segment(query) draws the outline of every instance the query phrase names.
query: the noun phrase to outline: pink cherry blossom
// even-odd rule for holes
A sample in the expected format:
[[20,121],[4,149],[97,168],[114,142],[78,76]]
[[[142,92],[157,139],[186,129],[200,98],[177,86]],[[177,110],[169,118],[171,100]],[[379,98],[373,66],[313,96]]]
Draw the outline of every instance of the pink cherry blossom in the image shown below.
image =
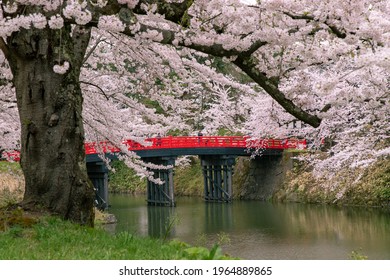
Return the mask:
[[[211,134],[223,128],[235,133],[249,134],[256,137],[281,137],[298,136],[313,140],[313,144],[320,144],[322,138],[332,138],[335,144],[329,150],[330,157],[324,160],[311,158],[317,174],[330,173],[345,165],[355,168],[368,165],[389,154],[388,142],[390,127],[389,83],[390,79],[390,3],[385,0],[372,1],[366,0],[344,1],[274,0],[252,1],[249,5],[235,0],[194,0],[182,21],[172,19],[149,1],[126,0],[56,1],[20,0],[3,4],[0,9],[0,36],[5,44],[13,33],[28,29],[50,28],[63,30],[71,25],[90,25],[94,27],[80,77],[84,100],[83,116],[87,140],[109,139],[116,144],[127,138],[140,140],[156,133],[164,134],[176,129],[188,134],[201,129]],[[0,147],[17,148],[20,125],[12,80],[13,76],[3,52],[0,53]],[[265,85],[274,86],[298,107],[321,118],[321,126],[314,128],[299,121],[271,96]],[[244,60],[243,66],[253,62],[253,74],[263,77],[268,82],[262,85],[245,76],[237,60]],[[144,176],[149,176],[144,165],[129,151],[124,161]],[[68,73],[71,60],[51,66],[54,72],[64,75]],[[22,13],[18,8],[34,6],[42,7],[42,13]],[[109,2],[118,6],[119,14],[103,13]],[[61,46],[57,46],[55,55],[62,59]],[[167,5],[184,1],[166,1]],[[219,69],[222,60],[226,71]]]

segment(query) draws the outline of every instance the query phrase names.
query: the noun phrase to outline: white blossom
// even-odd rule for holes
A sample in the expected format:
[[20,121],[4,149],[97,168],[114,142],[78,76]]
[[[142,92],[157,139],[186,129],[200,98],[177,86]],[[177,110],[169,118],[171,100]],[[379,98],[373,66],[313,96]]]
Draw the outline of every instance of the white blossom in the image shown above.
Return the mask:
[[115,16],[101,16],[99,19],[98,28],[109,31],[120,32],[124,31],[125,29],[125,24],[121,22],[121,20]]
[[61,75],[66,73],[69,68],[69,62],[65,61],[62,65],[54,65],[53,67],[53,71],[56,73],[61,74]]
[[133,9],[136,7],[139,1],[140,0],[118,0],[118,3],[123,4],[127,4],[128,8]]
[[15,13],[16,12],[18,8],[18,4],[15,2],[11,3],[8,3],[3,6],[4,12],[8,13],[9,14]]
[[55,16],[51,16],[50,21],[49,19],[48,23],[51,29],[61,29],[63,27],[64,23],[64,22],[63,18],[59,15],[53,15]]

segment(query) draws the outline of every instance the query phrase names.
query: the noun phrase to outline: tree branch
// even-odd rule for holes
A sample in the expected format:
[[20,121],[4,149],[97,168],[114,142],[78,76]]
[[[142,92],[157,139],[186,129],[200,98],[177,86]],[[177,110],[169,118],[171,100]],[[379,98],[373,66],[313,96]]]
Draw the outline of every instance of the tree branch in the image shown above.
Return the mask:
[[100,43],[101,42],[105,41],[104,40],[100,39],[104,36],[100,35],[95,44],[88,52],[84,57],[83,61],[83,65],[93,53],[97,47]]
[[0,50],[2,50],[2,51],[7,59],[7,60],[9,59],[11,54],[10,53],[9,47],[8,46],[2,37],[0,37]]
[[277,102],[289,113],[298,119],[316,128],[321,124],[321,120],[318,116],[310,114],[302,109],[296,105],[290,100],[286,98],[283,92],[281,92],[273,82],[263,74],[256,70],[256,64],[253,58],[239,56],[234,62],[239,68],[249,76],[257,83]]
[[109,99],[109,98],[103,89],[99,86],[93,83],[88,82],[84,81],[78,81],[81,83],[92,86],[96,87],[103,95],[108,101]]
[[0,101],[5,103],[9,103],[16,104],[17,102],[17,100],[13,100],[0,98]]
[[[298,19],[304,20],[317,22],[321,22],[319,20],[314,18],[313,16],[307,15],[298,15],[287,12],[283,12],[283,13],[293,19],[300,20]],[[334,25],[330,24],[326,21],[325,21],[321,23],[323,23],[329,27],[329,28],[338,38],[345,39],[347,35],[346,33],[342,31]]]

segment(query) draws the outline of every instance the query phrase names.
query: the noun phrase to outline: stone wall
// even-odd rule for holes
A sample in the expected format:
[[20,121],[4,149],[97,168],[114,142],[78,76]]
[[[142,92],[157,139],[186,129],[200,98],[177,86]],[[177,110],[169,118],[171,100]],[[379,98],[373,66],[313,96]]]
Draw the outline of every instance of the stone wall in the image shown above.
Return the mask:
[[233,177],[233,187],[234,185],[233,195],[235,199],[256,200],[268,200],[272,198],[272,196],[282,185],[286,176],[286,172],[292,169],[293,166],[292,153],[285,153],[279,156],[272,155],[266,155],[252,159],[245,157],[238,158],[236,163],[235,170]]

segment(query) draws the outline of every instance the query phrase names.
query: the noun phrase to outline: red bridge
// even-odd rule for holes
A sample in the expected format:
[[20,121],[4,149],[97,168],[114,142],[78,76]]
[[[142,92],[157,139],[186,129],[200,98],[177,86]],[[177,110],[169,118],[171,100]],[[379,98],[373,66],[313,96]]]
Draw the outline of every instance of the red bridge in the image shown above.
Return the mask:
[[[276,139],[266,138],[253,140],[246,136],[170,136],[166,137],[145,138],[145,143],[141,144],[133,140],[126,140],[122,142],[130,151],[134,151],[142,157],[149,157],[167,155],[191,155],[214,154],[222,154],[249,155],[250,150],[260,149],[265,150],[274,150],[279,151],[287,149],[306,149],[307,144],[305,139]],[[115,153],[120,152],[119,148],[108,142],[102,141],[97,146],[96,142],[85,142],[85,149],[86,155],[90,155],[99,154],[99,151],[105,153]],[[19,151],[6,151],[2,153],[2,158],[7,160],[20,161],[20,155]]]
[[[122,142],[123,148],[133,151],[145,161],[158,165],[164,165],[168,168],[158,169],[152,169],[154,179],[147,181],[147,200],[149,205],[158,205],[175,206],[175,201],[174,197],[173,168],[176,158],[181,155],[195,155],[200,156],[204,181],[204,199],[207,201],[230,202],[232,198],[232,182],[233,168],[237,156],[251,156],[253,151],[261,149],[261,155],[272,156],[281,156],[284,149],[306,149],[306,140],[294,139],[260,139],[254,140],[244,136],[169,136],[167,137],[158,137],[145,139],[142,144],[132,140],[126,140]],[[106,208],[108,197],[108,181],[107,172],[101,158],[97,155],[104,152],[109,157],[115,158],[121,150],[108,142],[92,142],[85,145],[87,157],[87,167],[88,173],[96,188],[98,205],[102,208]],[[159,179],[163,184],[154,182]],[[268,160],[262,157],[256,160]]]
[[[230,154],[227,149],[228,149],[234,153],[232,149],[246,150],[254,149],[273,150],[296,149],[306,149],[306,139],[271,139],[269,138],[253,140],[246,136],[169,136],[167,137],[158,137],[145,139],[145,144],[141,144],[133,140],[126,140],[122,143],[127,146],[129,151],[134,151],[143,157],[141,151],[149,151],[150,156],[153,150],[174,149],[180,154],[203,154],[206,150],[225,149],[224,151]],[[100,142],[98,146],[95,142],[90,142],[85,144],[86,155],[96,154],[100,151],[104,153],[113,152],[111,153],[119,152],[121,150],[108,142]],[[188,151],[181,151],[185,149]],[[216,151],[219,153],[223,151]],[[157,155],[159,153],[152,153]]]

